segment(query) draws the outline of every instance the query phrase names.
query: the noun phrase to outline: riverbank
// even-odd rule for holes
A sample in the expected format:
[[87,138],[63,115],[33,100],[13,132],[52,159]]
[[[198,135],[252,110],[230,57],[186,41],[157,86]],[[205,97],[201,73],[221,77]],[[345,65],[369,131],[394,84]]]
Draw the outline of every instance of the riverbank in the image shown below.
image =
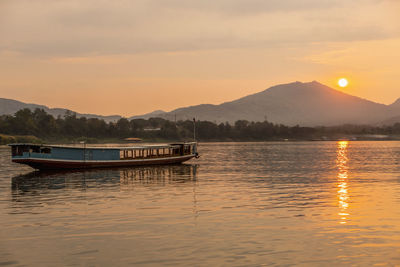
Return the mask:
[[12,143],[41,143],[44,141],[32,135],[10,135],[0,134],[0,145],[6,145]]
[[[230,143],[228,142],[295,142],[308,141],[312,142],[319,141],[400,141],[400,135],[335,135],[337,136],[332,136],[296,138],[283,138],[265,139],[265,140],[249,138],[231,139],[232,138],[210,139],[205,140],[203,139],[196,140],[201,143],[222,142]],[[82,142],[89,144],[137,144],[118,138],[63,138],[41,139],[34,136],[13,136],[0,134],[0,146],[4,147],[11,143],[21,143],[54,144],[78,144]],[[170,143],[184,141],[193,141],[189,139],[187,140],[166,139],[156,138],[151,138],[147,139],[143,139],[140,143]]]

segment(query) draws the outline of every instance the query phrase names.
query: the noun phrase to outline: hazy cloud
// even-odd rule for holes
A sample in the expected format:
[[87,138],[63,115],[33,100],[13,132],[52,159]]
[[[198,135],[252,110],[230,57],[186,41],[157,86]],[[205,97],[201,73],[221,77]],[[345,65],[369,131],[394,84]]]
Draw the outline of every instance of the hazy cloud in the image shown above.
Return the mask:
[[1,2],[0,21],[0,50],[15,51],[34,56],[76,56],[96,54],[129,54],[147,52],[159,52],[254,47],[264,47],[302,43],[368,40],[390,38],[399,34],[399,29],[395,29],[393,22],[396,18],[388,12],[398,2],[387,0],[357,0],[353,1],[335,0],[213,0],[143,0],[139,1],[79,0],[11,0]]

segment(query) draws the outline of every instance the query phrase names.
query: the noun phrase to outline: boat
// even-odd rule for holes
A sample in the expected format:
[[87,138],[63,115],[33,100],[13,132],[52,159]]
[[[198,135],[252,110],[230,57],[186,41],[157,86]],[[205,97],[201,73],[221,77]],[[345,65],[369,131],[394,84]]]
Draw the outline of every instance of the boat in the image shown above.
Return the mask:
[[197,142],[185,142],[183,143],[177,143],[161,145],[157,144],[128,146],[119,146],[115,145],[111,146],[87,146],[86,144],[76,145],[42,145],[26,143],[20,143],[10,144],[12,157],[12,162],[28,165],[34,169],[45,170],[70,169],[78,169],[116,167],[174,164],[181,163],[200,156],[197,151]]

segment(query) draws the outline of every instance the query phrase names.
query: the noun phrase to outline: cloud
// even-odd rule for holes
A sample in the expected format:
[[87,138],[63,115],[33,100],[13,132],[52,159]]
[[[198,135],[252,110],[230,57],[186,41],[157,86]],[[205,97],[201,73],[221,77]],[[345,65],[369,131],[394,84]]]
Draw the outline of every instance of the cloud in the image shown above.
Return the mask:
[[0,38],[0,50],[15,51],[31,56],[47,57],[60,56],[80,56],[110,54],[128,54],[236,48],[244,48],[271,47],[322,42],[371,40],[390,38],[399,35],[386,11],[397,2],[386,0],[356,0],[351,2],[342,0],[234,0],[143,0],[139,1],[81,0],[11,0],[2,2],[0,34],[4,37]]
[[237,16],[248,15],[252,15],[262,13],[296,11],[308,9],[317,9],[334,7],[344,1],[330,0],[287,0],[283,1],[279,0],[234,0],[236,1],[228,0],[211,1],[207,0],[203,1],[189,0],[184,1],[178,0],[153,0],[152,3],[166,8],[175,9],[184,9],[201,10],[209,12],[215,12],[221,14],[229,14]]

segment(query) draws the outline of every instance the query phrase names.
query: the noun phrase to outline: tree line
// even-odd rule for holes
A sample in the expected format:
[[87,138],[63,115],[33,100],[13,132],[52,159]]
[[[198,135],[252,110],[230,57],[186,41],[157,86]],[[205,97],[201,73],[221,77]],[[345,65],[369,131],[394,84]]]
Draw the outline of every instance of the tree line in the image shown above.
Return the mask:
[[[74,113],[68,112],[63,116],[54,117],[41,109],[29,110],[31,109],[21,109],[13,115],[0,115],[0,134],[18,136],[32,136],[32,138],[38,138],[42,141],[73,140],[88,140],[94,142],[107,139],[114,140],[134,137],[149,140],[167,140],[182,141],[193,140],[194,122],[189,120],[174,122],[160,118],[140,119],[131,119],[122,118],[115,122],[106,122],[102,119],[78,117]],[[329,140],[357,136],[387,135],[392,136],[400,135],[400,122],[390,126],[380,127],[364,125],[345,125],[333,127],[313,127],[287,126],[266,121],[262,122],[251,122],[244,120],[237,120],[232,126],[229,122],[219,124],[208,121],[196,121],[196,136],[199,141],[249,141],[292,140]]]

